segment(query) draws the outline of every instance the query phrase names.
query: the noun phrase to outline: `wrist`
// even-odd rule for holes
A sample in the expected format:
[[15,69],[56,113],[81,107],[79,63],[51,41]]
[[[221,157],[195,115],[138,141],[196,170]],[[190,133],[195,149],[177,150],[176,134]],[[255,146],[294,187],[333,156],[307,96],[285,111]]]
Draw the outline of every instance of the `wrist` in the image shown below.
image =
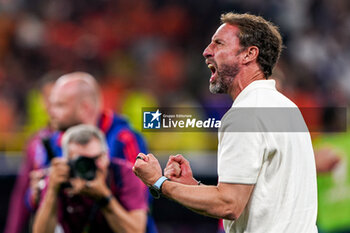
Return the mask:
[[192,178],[191,186],[192,185],[200,185],[201,183],[201,181],[199,181],[194,178]]
[[101,195],[102,199],[103,197],[107,197],[113,194],[112,193],[106,186],[106,188],[102,190]]
[[163,177],[165,177],[167,176],[163,176],[161,173],[158,177],[151,182],[150,181],[150,185],[147,186],[151,186],[155,185],[158,180]]
[[112,199],[114,198],[114,195],[110,193],[109,195],[101,197],[97,202],[100,207],[103,208],[107,207]]
[[47,191],[50,192],[57,194],[59,191],[60,185],[54,184],[53,185],[50,181],[48,182]]
[[157,179],[157,180],[154,184],[149,187],[150,192],[152,196],[156,199],[159,199],[161,194],[162,194],[162,187],[165,181],[169,181],[171,180],[164,176],[161,176],[161,177]]
[[[55,190],[51,189],[48,189],[44,197],[43,202],[44,202],[50,206],[55,206],[55,202],[56,203],[58,198],[58,194]],[[39,205],[41,203],[38,203],[38,207]]]

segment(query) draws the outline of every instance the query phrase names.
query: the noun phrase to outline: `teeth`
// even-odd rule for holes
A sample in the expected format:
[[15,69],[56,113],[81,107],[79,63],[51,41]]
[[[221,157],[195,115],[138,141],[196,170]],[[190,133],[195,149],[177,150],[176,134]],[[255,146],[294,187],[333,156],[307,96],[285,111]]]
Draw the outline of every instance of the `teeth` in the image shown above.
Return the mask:
[[211,69],[215,68],[214,65],[210,64],[208,64],[208,68]]

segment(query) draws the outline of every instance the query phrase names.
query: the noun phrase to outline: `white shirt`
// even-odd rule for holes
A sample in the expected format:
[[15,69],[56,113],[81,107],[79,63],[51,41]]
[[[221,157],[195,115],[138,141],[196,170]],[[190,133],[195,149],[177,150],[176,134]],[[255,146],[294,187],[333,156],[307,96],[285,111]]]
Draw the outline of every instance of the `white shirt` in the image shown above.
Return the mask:
[[[240,217],[234,221],[224,220],[225,233],[317,233],[316,221],[317,211],[317,195],[316,172],[313,150],[310,135],[300,112],[295,104],[276,90],[274,80],[260,80],[252,82],[236,98],[231,109],[222,117],[221,127],[218,135],[219,139],[218,152],[218,168],[219,182],[224,183],[255,184],[254,188],[249,201]],[[294,131],[295,127],[300,129]]]

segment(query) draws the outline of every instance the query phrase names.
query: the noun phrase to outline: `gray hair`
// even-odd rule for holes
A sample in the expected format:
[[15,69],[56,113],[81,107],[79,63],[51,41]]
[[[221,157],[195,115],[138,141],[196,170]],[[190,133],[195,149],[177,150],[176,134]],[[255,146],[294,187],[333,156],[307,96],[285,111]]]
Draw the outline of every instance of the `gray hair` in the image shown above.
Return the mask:
[[91,125],[81,124],[80,125],[74,126],[68,129],[64,134],[62,140],[62,144],[63,156],[67,158],[69,153],[68,148],[69,144],[71,143],[75,143],[81,145],[85,145],[87,144],[94,138],[98,139],[101,142],[102,152],[108,152],[108,148],[105,136],[101,130],[100,130],[96,127]]

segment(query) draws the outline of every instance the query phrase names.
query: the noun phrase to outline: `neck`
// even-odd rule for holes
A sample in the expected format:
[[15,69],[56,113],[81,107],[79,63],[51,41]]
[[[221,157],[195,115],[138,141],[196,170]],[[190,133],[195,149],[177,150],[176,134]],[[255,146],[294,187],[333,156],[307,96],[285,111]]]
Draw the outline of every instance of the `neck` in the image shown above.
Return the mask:
[[233,100],[235,100],[238,95],[251,83],[258,80],[266,80],[266,79],[263,73],[259,70],[256,70],[252,72],[242,72],[239,74],[237,76],[234,80],[231,87],[229,91],[229,93]]

